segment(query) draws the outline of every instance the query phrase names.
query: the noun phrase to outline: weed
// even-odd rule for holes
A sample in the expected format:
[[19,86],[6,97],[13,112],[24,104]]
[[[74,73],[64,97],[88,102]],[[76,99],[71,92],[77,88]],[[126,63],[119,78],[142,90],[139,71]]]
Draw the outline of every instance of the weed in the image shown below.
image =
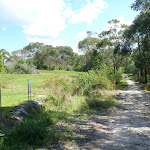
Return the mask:
[[87,99],[87,102],[90,108],[99,109],[100,110],[107,109],[116,105],[117,101],[117,100],[110,96],[110,97],[96,96],[95,97],[91,97]]
[[96,71],[97,72],[93,71],[89,71],[88,73],[84,73],[78,76],[77,76],[76,80],[74,80],[75,85],[74,86],[74,93],[78,94],[79,95],[87,95],[93,90],[98,89],[96,88],[105,89],[111,89],[112,87],[111,81],[104,75],[100,73],[102,72]]

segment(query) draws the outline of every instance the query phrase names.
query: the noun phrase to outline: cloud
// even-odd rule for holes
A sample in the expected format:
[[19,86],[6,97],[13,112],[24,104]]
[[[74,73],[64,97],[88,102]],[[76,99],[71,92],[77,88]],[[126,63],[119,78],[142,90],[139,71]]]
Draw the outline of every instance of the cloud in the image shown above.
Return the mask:
[[[63,30],[67,27],[68,23],[73,24],[81,22],[85,22],[89,24],[90,25],[94,19],[96,19],[99,15],[99,14],[103,12],[103,9],[107,8],[108,6],[105,0],[86,0],[88,4],[84,5],[81,5],[80,9],[76,7],[78,9],[74,10],[73,9],[73,5],[74,3],[69,0],[36,0],[0,0],[0,24],[3,25],[7,24],[21,26],[22,28],[22,32],[28,37],[27,41],[35,41],[33,42],[42,41],[48,43],[55,42],[52,44],[57,45],[64,44],[63,40],[56,40],[57,38]],[[79,37],[84,36],[83,32],[76,35]],[[77,0],[76,3],[82,2],[82,0]]]
[[128,25],[128,26],[131,25],[134,19],[129,20],[125,20],[125,17],[124,16],[120,16],[118,20],[123,24]]
[[[125,20],[125,17],[123,16],[118,17],[120,18],[113,18],[119,20],[120,22],[120,24],[124,24],[129,26],[130,25],[131,25],[134,19],[129,20]],[[104,27],[102,31],[107,31],[113,26],[107,23],[105,27]],[[120,30],[121,26],[122,25],[118,26],[118,32]]]
[[73,52],[78,53],[79,53],[78,48],[78,43],[77,43],[72,46]]
[[51,40],[51,38],[47,38],[43,39],[45,38],[32,37],[29,36],[28,35],[27,40],[29,43],[34,42],[40,42],[45,44],[55,46],[53,47],[60,46],[64,46],[65,43],[64,40]]
[[99,14],[103,12],[103,8],[104,9],[108,7],[108,4],[103,0],[93,0],[91,3],[91,0],[88,0],[88,1],[87,5],[82,8],[81,9],[74,12],[72,12],[72,16],[70,18],[69,22],[73,24],[82,22],[86,22],[90,25],[91,24],[93,20],[97,18]]
[[82,38],[86,36],[87,35],[86,31],[81,31],[83,32],[79,32],[77,35],[78,38]]
[[23,30],[23,32],[27,35],[45,36],[49,36],[53,38],[56,38],[59,34],[60,32],[64,30],[65,26],[65,17],[63,13],[66,6],[66,5],[63,0],[57,0],[53,1],[47,0],[1,0],[0,2],[0,6],[1,10],[0,11],[1,15],[5,16],[7,17],[0,17],[2,18],[1,23],[8,24],[16,24],[22,26]]

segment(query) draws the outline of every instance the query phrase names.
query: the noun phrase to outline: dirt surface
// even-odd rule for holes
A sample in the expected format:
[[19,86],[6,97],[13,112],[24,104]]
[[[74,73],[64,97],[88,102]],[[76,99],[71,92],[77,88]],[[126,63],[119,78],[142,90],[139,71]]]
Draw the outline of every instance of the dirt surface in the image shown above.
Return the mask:
[[73,130],[74,130],[74,134],[80,135],[80,138],[74,141],[76,142],[69,144],[68,144],[60,148],[61,149],[69,149],[82,150],[86,149],[93,150],[144,150],[150,150],[150,93],[145,91],[140,88],[138,84],[132,81],[126,76],[125,75],[125,79],[127,82],[128,86],[127,90],[121,92],[115,97],[122,102],[118,107],[118,111],[116,113],[110,114],[105,114],[97,113],[96,115],[90,116],[87,120],[83,121],[78,120],[74,125]]

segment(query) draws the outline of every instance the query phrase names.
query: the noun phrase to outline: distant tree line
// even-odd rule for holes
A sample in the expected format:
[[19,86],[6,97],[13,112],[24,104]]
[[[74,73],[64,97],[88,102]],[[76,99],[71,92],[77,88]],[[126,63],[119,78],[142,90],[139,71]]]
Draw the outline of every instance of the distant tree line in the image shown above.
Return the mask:
[[87,37],[78,43],[78,48],[82,55],[73,52],[72,48],[68,46],[60,46],[54,47],[50,45],[46,45],[42,43],[37,42],[35,43],[31,43],[20,50],[14,51],[10,53],[3,49],[0,50],[1,55],[0,58],[2,61],[4,66],[8,72],[12,65],[17,71],[17,68],[22,68],[22,70],[28,70],[28,67],[40,69],[56,70],[70,70],[81,71],[96,70],[100,70],[104,72],[109,72],[109,75],[113,75],[118,73],[122,69],[127,73],[131,73],[139,76],[144,78],[144,83],[148,83],[148,76],[150,73],[150,0],[136,0],[130,7],[135,11],[139,11],[139,13],[130,26],[123,24],[117,19],[113,19],[108,22],[109,27],[108,30],[97,33],[91,31],[87,31]]

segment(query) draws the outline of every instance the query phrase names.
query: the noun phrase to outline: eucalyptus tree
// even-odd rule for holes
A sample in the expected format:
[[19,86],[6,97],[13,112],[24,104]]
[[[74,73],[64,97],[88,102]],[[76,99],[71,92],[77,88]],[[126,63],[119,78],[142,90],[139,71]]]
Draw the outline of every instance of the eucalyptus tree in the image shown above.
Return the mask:
[[6,49],[2,49],[1,48],[0,53],[2,56],[2,63],[5,64],[9,58],[10,57],[10,53],[5,50]]
[[140,11],[139,15],[135,18],[133,22],[127,29],[124,34],[124,38],[125,36],[128,42],[129,40],[136,44],[137,44],[136,52],[135,50],[134,53],[133,57],[135,62],[136,67],[139,68],[142,76],[144,71],[145,81],[146,84],[148,82],[147,79],[148,72],[150,68],[149,69],[150,63],[150,8],[150,1],[148,0],[136,0],[135,3],[132,4],[131,8],[136,11]]
[[88,54],[92,49],[96,49],[96,45],[98,44],[99,40],[99,38],[88,36],[88,37],[84,39],[78,43],[78,47],[80,51],[81,52],[85,54]]
[[115,72],[119,69],[119,67],[123,65],[125,62],[125,57],[126,55],[130,50],[127,43],[125,43],[125,41],[122,35],[123,35],[124,30],[128,27],[124,24],[121,24],[119,20],[115,19],[112,19],[112,20],[108,22],[108,30],[104,31],[102,31],[99,35],[100,41],[97,45],[97,47],[102,55],[105,63]]
[[83,58],[86,58],[85,63],[83,66],[82,70],[85,71],[87,71],[91,69],[98,69],[102,62],[101,56],[100,55],[97,49],[97,45],[100,41],[98,37],[96,37],[96,35],[97,33],[91,31],[87,31],[87,35],[89,35],[84,39],[78,43],[78,47],[80,51],[81,52],[86,56]]

